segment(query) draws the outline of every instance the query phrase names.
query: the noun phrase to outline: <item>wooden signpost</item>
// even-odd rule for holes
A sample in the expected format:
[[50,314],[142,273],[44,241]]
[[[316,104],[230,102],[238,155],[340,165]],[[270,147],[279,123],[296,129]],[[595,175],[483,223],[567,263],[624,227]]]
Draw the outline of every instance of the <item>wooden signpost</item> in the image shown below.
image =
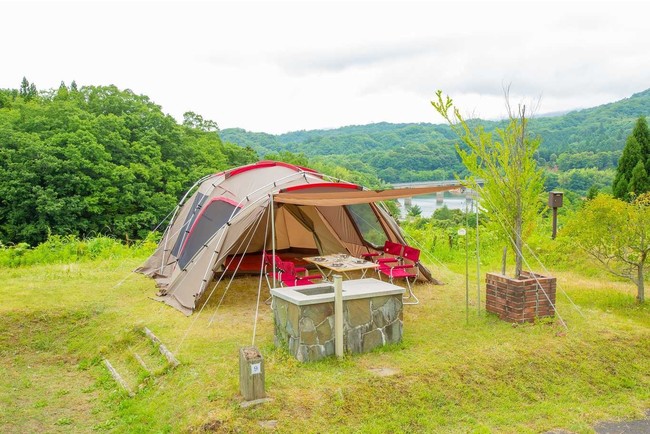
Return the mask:
[[265,390],[264,368],[263,357],[257,348],[252,347],[242,347],[239,352],[240,370],[240,392],[246,401],[252,401],[264,398],[266,397]]

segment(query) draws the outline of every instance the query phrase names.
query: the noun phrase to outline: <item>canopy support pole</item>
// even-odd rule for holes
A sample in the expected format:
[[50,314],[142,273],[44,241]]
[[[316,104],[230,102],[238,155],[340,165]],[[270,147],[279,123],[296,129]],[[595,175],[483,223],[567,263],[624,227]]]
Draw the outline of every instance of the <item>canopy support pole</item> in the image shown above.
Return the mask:
[[271,194],[270,199],[271,224],[272,234],[272,241],[271,239],[272,246],[272,265],[273,287],[276,288],[276,276],[275,272],[276,268],[276,254],[275,231],[275,227],[274,204],[274,196],[275,195]]

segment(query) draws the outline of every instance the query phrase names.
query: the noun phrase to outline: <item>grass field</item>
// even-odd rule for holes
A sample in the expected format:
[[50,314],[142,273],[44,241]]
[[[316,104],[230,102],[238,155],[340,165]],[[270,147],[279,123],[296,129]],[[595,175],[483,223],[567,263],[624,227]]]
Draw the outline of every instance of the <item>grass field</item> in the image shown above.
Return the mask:
[[[476,314],[475,281],[471,282],[472,301],[468,323],[465,318],[465,276],[444,268],[432,268],[446,285],[417,285],[420,306],[405,306],[403,343],[366,354],[302,365],[273,345],[272,313],[268,305],[261,304],[255,341],[265,357],[266,389],[271,401],[257,407],[239,408],[238,348],[252,343],[258,283],[255,278],[239,278],[225,295],[219,286],[201,313],[188,317],[150,298],[155,294],[153,281],[128,272],[139,264],[143,257],[0,269],[0,433],[46,432],[270,432],[365,432],[536,433],[557,429],[589,433],[597,421],[640,418],[650,406],[650,308],[635,305],[633,285],[565,271],[556,273],[560,286],[577,303],[580,312],[559,292],[558,309],[568,326],[567,330],[556,321],[515,327],[483,312]],[[172,370],[140,331],[144,325],[153,331],[183,363]],[[116,385],[101,362],[107,357],[137,392],[131,398]],[[135,360],[136,353],[150,369],[148,374]],[[263,287],[263,300],[269,292]]]

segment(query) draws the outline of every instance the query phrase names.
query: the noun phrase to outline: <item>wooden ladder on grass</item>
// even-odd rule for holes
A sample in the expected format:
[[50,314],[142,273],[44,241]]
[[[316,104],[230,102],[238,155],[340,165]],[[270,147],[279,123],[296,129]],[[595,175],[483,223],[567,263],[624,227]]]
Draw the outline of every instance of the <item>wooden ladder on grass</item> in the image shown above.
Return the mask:
[[[129,372],[130,381],[127,381],[118,371],[115,366],[106,358],[102,359],[104,365],[118,385],[131,397],[142,387],[143,381],[139,378],[147,378],[160,376],[177,367],[180,363],[177,358],[173,355],[156,335],[147,327],[143,327],[138,330],[138,336],[149,338],[150,342],[146,342],[141,339],[138,346],[129,348],[128,358],[132,360],[127,360],[123,357],[119,359],[120,363],[118,365],[123,372]],[[152,344],[164,358],[166,361],[157,360],[152,353]],[[136,361],[136,370],[143,370],[144,376],[139,373],[133,373],[133,363],[130,361]],[[143,356],[141,353],[147,346],[150,351]],[[136,384],[136,388],[131,387],[130,384]]]

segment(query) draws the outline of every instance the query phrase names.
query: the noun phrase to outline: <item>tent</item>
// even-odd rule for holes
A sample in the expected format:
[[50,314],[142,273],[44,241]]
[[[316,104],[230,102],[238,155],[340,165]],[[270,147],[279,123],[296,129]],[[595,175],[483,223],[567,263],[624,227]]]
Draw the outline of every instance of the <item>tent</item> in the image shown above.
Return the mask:
[[[310,169],[281,162],[262,161],[257,163],[232,169],[202,178],[192,187],[179,203],[156,251],[138,271],[155,279],[160,289],[159,299],[188,315],[192,313],[210,281],[219,273],[238,272],[245,256],[261,258],[262,250],[271,250],[294,257],[347,253],[355,256],[380,250],[386,240],[406,244],[398,225],[380,201],[446,190],[450,187],[426,187],[376,191],[365,189],[358,185],[333,179]],[[435,281],[426,267],[420,266],[420,276],[422,280]],[[259,275],[261,264],[261,260],[254,262],[255,272]]]

